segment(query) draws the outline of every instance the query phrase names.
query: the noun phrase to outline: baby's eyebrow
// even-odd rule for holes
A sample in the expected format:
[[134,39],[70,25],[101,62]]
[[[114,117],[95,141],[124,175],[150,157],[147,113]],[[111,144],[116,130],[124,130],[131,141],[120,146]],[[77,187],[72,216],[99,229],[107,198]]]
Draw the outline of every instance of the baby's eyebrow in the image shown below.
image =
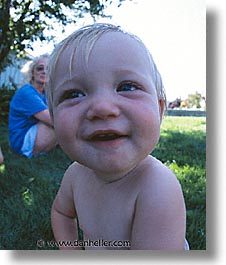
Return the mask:
[[65,86],[66,85],[70,85],[68,84],[74,85],[72,84],[76,83],[80,84],[82,82],[81,78],[82,77],[76,74],[72,75],[74,76],[68,77],[66,76],[63,81],[62,81],[58,84],[56,86],[55,90],[57,90]]
[[71,80],[63,80],[61,83],[56,85],[55,91],[57,91],[61,88],[65,86],[68,82],[69,84]]
[[77,90],[75,89],[80,90],[82,85],[81,84],[82,81],[81,80],[77,75],[75,77],[75,75],[71,78],[67,78],[69,79],[64,78],[59,84],[56,84],[54,92],[54,96],[56,101],[59,102],[66,92],[67,93],[68,91]]

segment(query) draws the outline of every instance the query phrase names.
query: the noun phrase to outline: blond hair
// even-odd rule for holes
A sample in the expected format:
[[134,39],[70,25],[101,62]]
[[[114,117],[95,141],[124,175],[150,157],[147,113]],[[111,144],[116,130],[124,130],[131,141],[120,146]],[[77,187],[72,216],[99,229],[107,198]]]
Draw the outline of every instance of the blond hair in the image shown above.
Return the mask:
[[48,67],[48,83],[46,91],[47,92],[49,108],[51,116],[53,116],[53,104],[54,82],[54,76],[55,68],[62,53],[66,49],[70,46],[72,47],[71,55],[68,66],[69,73],[71,77],[72,71],[72,65],[77,48],[82,43],[84,52],[83,57],[87,65],[89,56],[92,49],[96,41],[104,34],[111,32],[119,32],[127,35],[139,42],[143,47],[146,51],[151,63],[152,69],[152,75],[155,86],[157,93],[159,99],[164,99],[166,104],[166,98],[165,91],[163,85],[161,76],[158,71],[151,54],[150,53],[147,48],[141,40],[136,36],[128,32],[124,31],[121,27],[110,24],[104,23],[96,23],[81,28],[72,33],[72,34],[58,44],[55,48],[50,57]]

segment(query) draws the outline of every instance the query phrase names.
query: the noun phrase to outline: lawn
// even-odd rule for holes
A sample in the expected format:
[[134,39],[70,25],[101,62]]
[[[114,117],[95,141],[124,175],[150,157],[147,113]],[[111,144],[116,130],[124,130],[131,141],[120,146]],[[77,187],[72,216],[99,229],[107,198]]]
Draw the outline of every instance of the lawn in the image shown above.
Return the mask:
[[[54,247],[48,246],[48,242],[53,240],[50,221],[50,211],[53,200],[61,182],[64,172],[71,162],[63,153],[59,147],[45,156],[29,159],[14,154],[9,148],[7,126],[1,124],[0,133],[0,142],[4,155],[5,160],[4,165],[0,166],[0,200],[1,204],[0,219],[0,249],[55,249]],[[161,135],[159,143],[153,154],[173,170],[181,183],[186,203],[187,211],[187,237],[191,249],[198,250],[206,250],[206,120],[202,117],[165,117],[162,124]]]

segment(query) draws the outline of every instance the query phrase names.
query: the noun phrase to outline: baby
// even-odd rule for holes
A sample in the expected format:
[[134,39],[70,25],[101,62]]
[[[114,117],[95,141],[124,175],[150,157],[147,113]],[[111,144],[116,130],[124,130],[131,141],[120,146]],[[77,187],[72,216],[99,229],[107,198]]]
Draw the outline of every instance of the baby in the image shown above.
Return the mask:
[[[158,142],[160,134],[160,128],[165,102],[165,96],[160,75],[150,54],[142,42],[135,36],[111,24],[95,24],[77,30],[57,46],[51,56],[49,63],[49,75],[48,96],[50,112],[52,116],[57,139],[63,150],[74,162],[65,173],[62,183],[52,207],[51,219],[54,236],[61,249],[112,249],[181,250],[185,249],[185,241],[186,214],[184,201],[180,185],[174,174],[165,166],[150,154]],[[83,233],[83,239],[79,237],[80,228]]]

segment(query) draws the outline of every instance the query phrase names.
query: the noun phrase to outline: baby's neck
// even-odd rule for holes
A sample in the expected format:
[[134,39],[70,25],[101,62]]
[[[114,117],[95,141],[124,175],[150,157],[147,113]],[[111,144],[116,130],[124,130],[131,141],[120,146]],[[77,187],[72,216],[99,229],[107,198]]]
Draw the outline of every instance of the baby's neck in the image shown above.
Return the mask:
[[107,183],[111,183],[123,181],[123,179],[126,179],[131,177],[132,176],[136,175],[136,173],[140,167],[144,164],[147,158],[143,160],[138,164],[124,171],[120,172],[115,172],[111,173],[107,172],[95,172],[94,170],[94,175],[99,179],[107,184]]
[[109,183],[119,182],[120,181],[124,179],[128,176],[132,174],[132,171],[133,173],[136,167],[134,168],[128,172],[123,173],[119,174],[115,173],[116,174],[106,174],[94,172],[95,176],[104,182]]

